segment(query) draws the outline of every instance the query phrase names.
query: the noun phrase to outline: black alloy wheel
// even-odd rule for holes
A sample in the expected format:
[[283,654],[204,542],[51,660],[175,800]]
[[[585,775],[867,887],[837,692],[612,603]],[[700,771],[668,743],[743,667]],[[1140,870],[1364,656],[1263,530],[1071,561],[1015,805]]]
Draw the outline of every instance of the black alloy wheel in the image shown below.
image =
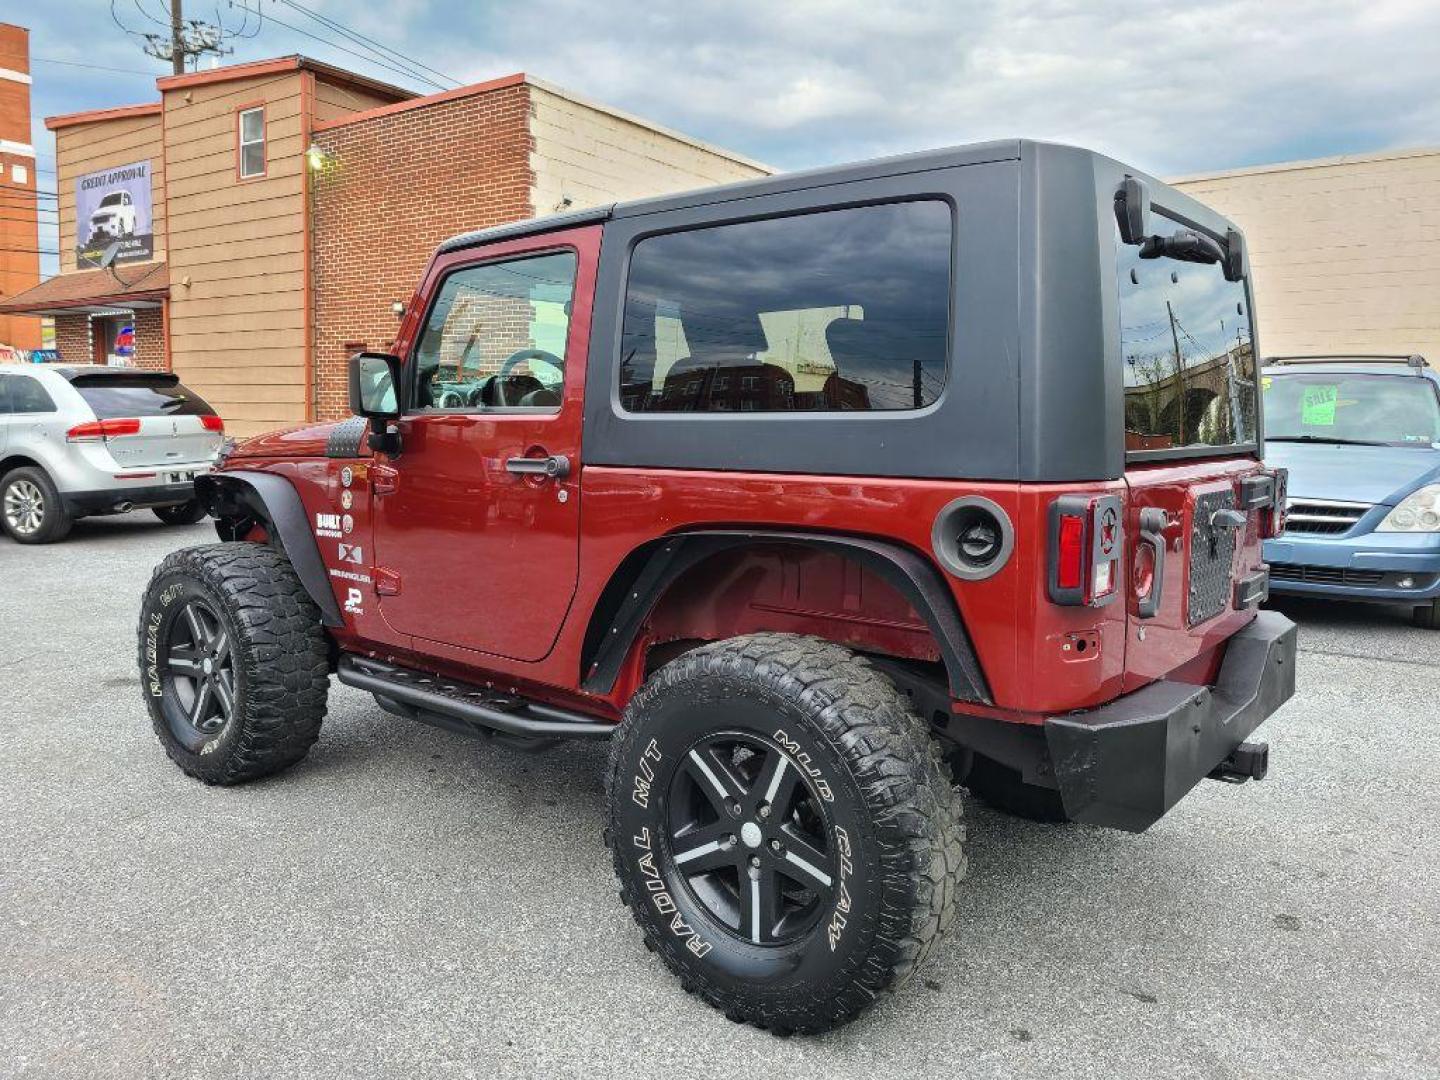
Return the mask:
[[814,787],[777,743],[762,734],[747,732],[724,732],[705,737],[689,749],[672,780],[668,801],[668,839],[671,856],[694,900],[741,940],[760,946],[787,945],[805,936],[833,903],[836,863],[829,841],[830,825]]
[[[180,721],[195,733],[205,738],[218,732],[234,717],[235,671],[230,636],[220,616],[202,599],[191,597],[169,622],[161,667],[164,690],[178,708],[170,711],[172,722]],[[175,731],[176,737],[186,741],[191,732]]]

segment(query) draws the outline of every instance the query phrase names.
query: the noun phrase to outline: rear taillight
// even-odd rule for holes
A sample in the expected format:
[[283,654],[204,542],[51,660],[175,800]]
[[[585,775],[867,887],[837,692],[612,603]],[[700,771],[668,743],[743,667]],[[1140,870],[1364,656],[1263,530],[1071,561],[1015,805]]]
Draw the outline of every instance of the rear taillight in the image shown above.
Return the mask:
[[1288,470],[1284,468],[1277,468],[1272,471],[1273,481],[1273,495],[1271,505],[1261,513],[1261,537],[1267,539],[1279,537],[1285,531],[1288,505]]
[[1050,556],[1049,597],[1056,604],[1072,606],[1103,606],[1118,596],[1121,564],[1124,553],[1122,513],[1123,507],[1119,496],[1067,495],[1056,499],[1050,510]]
[[205,415],[200,417],[203,427],[208,431],[223,434],[224,430],[224,426],[222,418],[217,415]]
[[76,425],[67,431],[66,438],[68,442],[97,442],[117,437],[135,435],[140,432],[141,422],[138,418],[121,418],[100,420]]

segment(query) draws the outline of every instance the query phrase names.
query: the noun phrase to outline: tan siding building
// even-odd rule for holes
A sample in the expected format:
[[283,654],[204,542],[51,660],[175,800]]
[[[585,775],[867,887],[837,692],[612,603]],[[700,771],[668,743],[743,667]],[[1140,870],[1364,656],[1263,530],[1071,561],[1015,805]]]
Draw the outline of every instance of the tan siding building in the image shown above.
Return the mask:
[[1171,183],[1233,219],[1245,232],[1253,270],[1259,342],[1264,355],[1356,353],[1421,354],[1440,367],[1440,149],[1419,149],[1287,163],[1180,178]]
[[[170,248],[170,345],[174,369],[186,384],[214,403],[235,430],[267,429],[306,420],[306,257],[304,249],[305,154],[309,134],[301,103],[310,72],[290,72],[209,83],[164,93],[164,148]],[[247,179],[238,173],[236,146],[239,112],[262,109],[265,146],[263,174]],[[278,230],[288,230],[287,243],[280,247],[270,242]]]

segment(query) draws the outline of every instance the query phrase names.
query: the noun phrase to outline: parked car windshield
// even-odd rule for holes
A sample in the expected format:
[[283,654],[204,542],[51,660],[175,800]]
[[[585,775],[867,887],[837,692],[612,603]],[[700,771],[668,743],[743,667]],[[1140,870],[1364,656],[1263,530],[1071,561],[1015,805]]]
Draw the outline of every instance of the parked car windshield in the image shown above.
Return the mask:
[[1262,380],[1267,440],[1294,441],[1358,442],[1382,445],[1430,447],[1440,443],[1440,404],[1432,381],[1407,375],[1360,374],[1316,371],[1266,375]]
[[[1115,237],[1125,396],[1126,444],[1127,452],[1197,450],[1252,444],[1256,441],[1256,376],[1248,298],[1243,282],[1227,281],[1219,263],[1194,263],[1167,257],[1142,259],[1139,247],[1125,244]],[[1168,236],[1181,227],[1156,213],[1152,218],[1153,230]]]
[[171,376],[137,374],[131,375],[104,375],[78,376],[71,383],[99,419],[106,419],[156,416],[198,416],[215,415],[214,410],[201,398]]
[[118,193],[114,193],[104,197],[99,204],[100,207],[118,206],[122,204],[122,195]]

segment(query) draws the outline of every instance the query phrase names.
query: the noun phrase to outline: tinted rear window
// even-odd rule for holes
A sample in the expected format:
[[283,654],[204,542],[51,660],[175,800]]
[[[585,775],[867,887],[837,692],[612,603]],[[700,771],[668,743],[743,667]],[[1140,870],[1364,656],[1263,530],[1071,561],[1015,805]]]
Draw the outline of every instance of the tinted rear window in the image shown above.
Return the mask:
[[637,244],[632,260],[624,310],[620,395],[624,409],[637,412],[765,412],[917,409],[935,402],[945,384],[948,349],[952,216],[948,203],[929,200],[851,208],[721,225],[652,237]]
[[[1244,283],[1227,281],[1220,265],[1181,261],[1173,258],[1141,259],[1140,248],[1124,244],[1115,236],[1125,396],[1126,448],[1129,452],[1203,450],[1255,443],[1257,427],[1256,373],[1248,299]],[[1152,224],[1156,233],[1171,234],[1180,227],[1156,212]]]
[[200,416],[215,415],[213,409],[197,394],[170,378],[138,375],[79,376],[71,384],[99,419],[159,416]]

